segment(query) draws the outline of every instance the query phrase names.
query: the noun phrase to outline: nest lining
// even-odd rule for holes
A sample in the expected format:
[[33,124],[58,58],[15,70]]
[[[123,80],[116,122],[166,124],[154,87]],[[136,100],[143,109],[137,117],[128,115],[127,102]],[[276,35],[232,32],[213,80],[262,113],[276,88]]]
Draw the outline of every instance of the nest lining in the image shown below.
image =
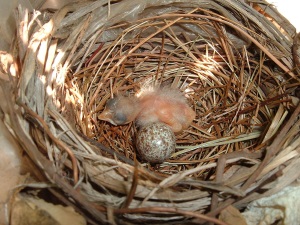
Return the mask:
[[[140,20],[131,24],[119,25],[118,28],[124,30],[114,41],[101,44],[88,60],[88,65],[74,74],[73,82],[78,85],[79,94],[85,93],[85,100],[78,115],[83,115],[77,119],[79,126],[90,127],[90,131],[84,130],[88,136],[97,140],[132,159],[135,155],[134,136],[136,128],[131,124],[127,126],[115,127],[97,119],[97,114],[103,110],[106,100],[119,93],[132,95],[142,89],[145,84],[150,85],[170,86],[180,88],[185,94],[193,108],[197,113],[197,117],[191,127],[181,135],[177,135],[178,150],[168,162],[160,166],[160,171],[172,174],[203,162],[213,162],[221,154],[246,149],[253,150],[264,140],[259,138],[269,126],[280,103],[284,103],[285,107],[290,108],[290,104],[283,89],[281,82],[268,65],[268,59],[263,54],[259,55],[259,51],[250,53],[245,49],[238,49],[220,28],[213,31],[211,27],[219,27],[219,23],[199,18],[199,11],[194,12],[194,19],[189,13],[187,19],[184,14],[179,15],[173,14],[160,16]],[[199,33],[192,35],[185,33],[190,23],[195,30],[202,30],[203,36]],[[227,140],[228,144],[216,144],[221,138]],[[243,141],[233,141],[240,135]],[[283,77],[282,72],[277,72],[278,76]],[[222,44],[221,38],[227,40]],[[88,121],[82,125],[80,121]],[[190,39],[197,35],[196,39]],[[206,27],[210,27],[209,32]],[[199,173],[194,175],[199,177]]]
[[[292,113],[298,100],[296,94],[299,79],[291,70],[293,62],[290,52],[289,25],[283,33],[264,17],[254,11],[256,18],[245,12],[245,4],[238,2],[234,4],[213,2],[203,8],[191,8],[181,3],[162,15],[150,16],[151,7],[136,22],[119,20],[112,16],[103,27],[95,27],[95,18],[85,12],[101,2],[70,5],[55,13],[50,21],[32,35],[29,43],[23,45],[28,48],[26,57],[20,46],[19,56],[21,60],[20,97],[19,105],[25,110],[24,122],[28,127],[20,130],[16,123],[12,128],[23,143],[34,162],[43,169],[51,181],[68,190],[69,186],[54,175],[53,164],[60,174],[65,174],[65,178],[73,180],[81,189],[82,199],[77,192],[71,196],[88,209],[95,207],[99,212],[89,212],[100,221],[105,220],[97,213],[106,211],[106,206],[113,207],[113,215],[123,214],[128,220],[142,219],[146,221],[160,220],[168,214],[168,220],[176,220],[191,216],[200,219],[211,202],[226,201],[226,194],[231,196],[229,200],[236,201],[236,196],[245,196],[237,205],[242,205],[258,196],[251,191],[265,182],[271,184],[272,180],[268,180],[277,170],[278,165],[288,162],[295,156],[278,161],[283,152],[288,154],[297,148],[296,141],[299,135],[296,129],[289,130],[284,146],[277,144],[283,138],[278,131],[287,118],[295,119]],[[158,166],[139,164],[135,163],[134,135],[137,129],[133,123],[119,128],[98,120],[97,116],[109,98],[118,93],[135,95],[145,84],[149,85],[172,86],[184,92],[191,106],[198,115],[190,128],[177,136],[177,150],[170,160]],[[270,162],[267,156],[261,163],[262,153],[270,142],[276,152],[283,151]],[[21,131],[28,132],[39,150],[22,139]],[[264,164],[268,166],[255,176],[251,175],[258,168],[262,169]],[[211,190],[222,197],[216,200],[215,194],[211,195]],[[275,12],[269,9],[263,10],[270,15]],[[40,95],[35,96],[33,90],[39,90]],[[212,207],[212,212],[217,212],[217,207]],[[98,206],[88,204],[97,201]],[[108,8],[98,6],[100,11]],[[285,149],[289,144],[293,148]],[[74,176],[67,177],[68,172]],[[167,208],[180,209],[172,211]],[[44,85],[40,78],[45,79]]]

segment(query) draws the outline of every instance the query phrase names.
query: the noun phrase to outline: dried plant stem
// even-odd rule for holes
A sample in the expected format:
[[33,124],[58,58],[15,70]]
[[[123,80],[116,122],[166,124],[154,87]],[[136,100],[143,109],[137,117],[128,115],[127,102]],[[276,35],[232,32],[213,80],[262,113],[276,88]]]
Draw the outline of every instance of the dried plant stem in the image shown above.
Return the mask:
[[[164,30],[174,24],[178,21],[182,19],[184,17],[178,17],[180,18],[176,18],[175,20],[168,23],[164,26],[156,31],[146,38],[140,42],[129,51],[127,55],[125,55],[115,64],[113,66],[103,79],[105,81],[121,64],[126,58],[134,52],[148,40],[150,39]],[[96,98],[96,97],[99,93],[101,87],[100,84],[96,91],[92,97],[90,101],[90,106],[92,103],[93,105]],[[193,11],[195,11],[194,9]]]
[[[289,69],[282,63],[267,49],[255,39],[242,29],[238,26],[232,23],[232,21],[227,21],[227,19],[223,17],[224,18],[218,18],[210,16],[202,15],[189,14],[185,14],[184,17],[191,18],[203,18],[222,23],[227,25],[231,27],[242,34],[250,40],[258,47],[274,62],[284,71],[299,82],[300,82],[300,79]],[[162,18],[167,17],[165,18],[175,17],[179,17],[183,15],[179,14],[167,14],[169,15],[165,15],[154,17],[155,18]]]
[[215,218],[214,218],[195,212],[186,211],[174,208],[156,207],[149,207],[145,208],[127,209],[121,209],[113,211],[118,214],[122,213],[160,213],[164,212],[169,213],[174,213],[183,215],[188,217],[192,217],[217,224],[222,225],[227,225],[227,224]]
[[9,115],[11,119],[11,124],[14,129],[14,132],[21,142],[21,144],[26,152],[35,163],[38,167],[42,169],[47,178],[64,190],[65,193],[67,193],[84,206],[97,220],[101,222],[105,222],[105,216],[100,212],[93,207],[91,203],[88,202],[80,192],[76,190],[70,185],[60,176],[57,173],[52,163],[48,160],[42,154],[37,148],[35,144],[32,141],[25,133],[19,122],[19,117],[20,115],[15,112],[13,108],[13,102],[10,97],[13,96],[11,87],[7,84],[0,82],[2,89],[7,95],[5,99],[7,99],[7,107]]
[[18,104],[24,108],[26,112],[27,113],[37,120],[42,127],[42,128],[55,144],[56,144],[60,147],[67,152],[72,162],[73,175],[74,183],[76,184],[78,181],[78,171],[77,160],[74,154],[70,148],[63,142],[58,139],[53,135],[45,121],[38,115],[35,113],[27,106],[23,103],[22,102],[18,102]]
[[[266,151],[267,153],[264,159],[259,166],[246,182],[242,185],[241,189],[245,191],[249,188],[249,187],[257,178],[260,174],[263,169],[274,155],[278,153],[280,150],[286,137],[286,135],[285,135],[295,122],[296,119],[300,112],[300,104],[299,104],[293,113],[288,121],[283,127],[277,137],[269,147],[267,147]],[[224,202],[214,210],[206,214],[209,216],[216,216],[222,210],[236,201],[235,199],[231,198]]]

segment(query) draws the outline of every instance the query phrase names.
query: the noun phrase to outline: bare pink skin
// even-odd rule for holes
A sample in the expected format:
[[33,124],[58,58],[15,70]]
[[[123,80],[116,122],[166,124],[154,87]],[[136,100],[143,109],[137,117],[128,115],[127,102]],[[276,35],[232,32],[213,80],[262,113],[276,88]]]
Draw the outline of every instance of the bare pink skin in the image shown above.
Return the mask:
[[[161,122],[167,124],[171,128],[173,132],[178,133],[187,128],[192,122],[195,118],[195,112],[189,107],[183,94],[178,90],[166,88],[149,91],[146,91],[138,97],[117,97],[117,104],[113,109],[108,107],[99,115],[99,119],[105,120],[112,123],[112,124],[119,125],[125,124],[136,120],[138,125],[142,127],[152,123]],[[116,123],[117,119],[115,111],[118,111],[118,115],[126,119],[125,123]]]
[[137,117],[137,121],[139,125],[144,126],[150,123],[158,122],[162,122],[170,126],[173,132],[177,133],[188,127],[195,118],[195,113],[188,105],[185,100],[185,98],[179,91],[175,90],[168,90],[159,90],[155,92],[150,92],[145,94],[140,97],[140,104],[141,110]]

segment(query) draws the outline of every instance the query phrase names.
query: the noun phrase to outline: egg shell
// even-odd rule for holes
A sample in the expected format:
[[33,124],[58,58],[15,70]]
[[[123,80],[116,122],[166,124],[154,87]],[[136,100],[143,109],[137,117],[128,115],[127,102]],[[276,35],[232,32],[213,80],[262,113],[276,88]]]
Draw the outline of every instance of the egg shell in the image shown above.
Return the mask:
[[149,124],[141,128],[137,134],[136,144],[137,150],[141,157],[145,160],[151,163],[160,163],[168,159],[175,150],[176,139],[174,133],[169,126],[163,123],[158,122],[156,123]]

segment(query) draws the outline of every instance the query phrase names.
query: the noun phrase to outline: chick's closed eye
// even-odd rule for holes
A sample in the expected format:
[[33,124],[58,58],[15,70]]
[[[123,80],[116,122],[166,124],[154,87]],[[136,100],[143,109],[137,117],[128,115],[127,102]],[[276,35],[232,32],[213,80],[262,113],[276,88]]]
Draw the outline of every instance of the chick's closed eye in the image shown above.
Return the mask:
[[125,124],[129,122],[127,118],[127,115],[122,112],[118,111],[116,111],[113,116],[113,118],[112,118],[117,125],[121,125]]
[[114,98],[109,100],[108,100],[104,110],[103,111],[99,116],[98,118],[102,120],[107,121],[114,125],[124,125],[131,122],[135,120],[136,117],[139,112],[139,109],[137,101],[135,97],[130,97],[118,96]]

